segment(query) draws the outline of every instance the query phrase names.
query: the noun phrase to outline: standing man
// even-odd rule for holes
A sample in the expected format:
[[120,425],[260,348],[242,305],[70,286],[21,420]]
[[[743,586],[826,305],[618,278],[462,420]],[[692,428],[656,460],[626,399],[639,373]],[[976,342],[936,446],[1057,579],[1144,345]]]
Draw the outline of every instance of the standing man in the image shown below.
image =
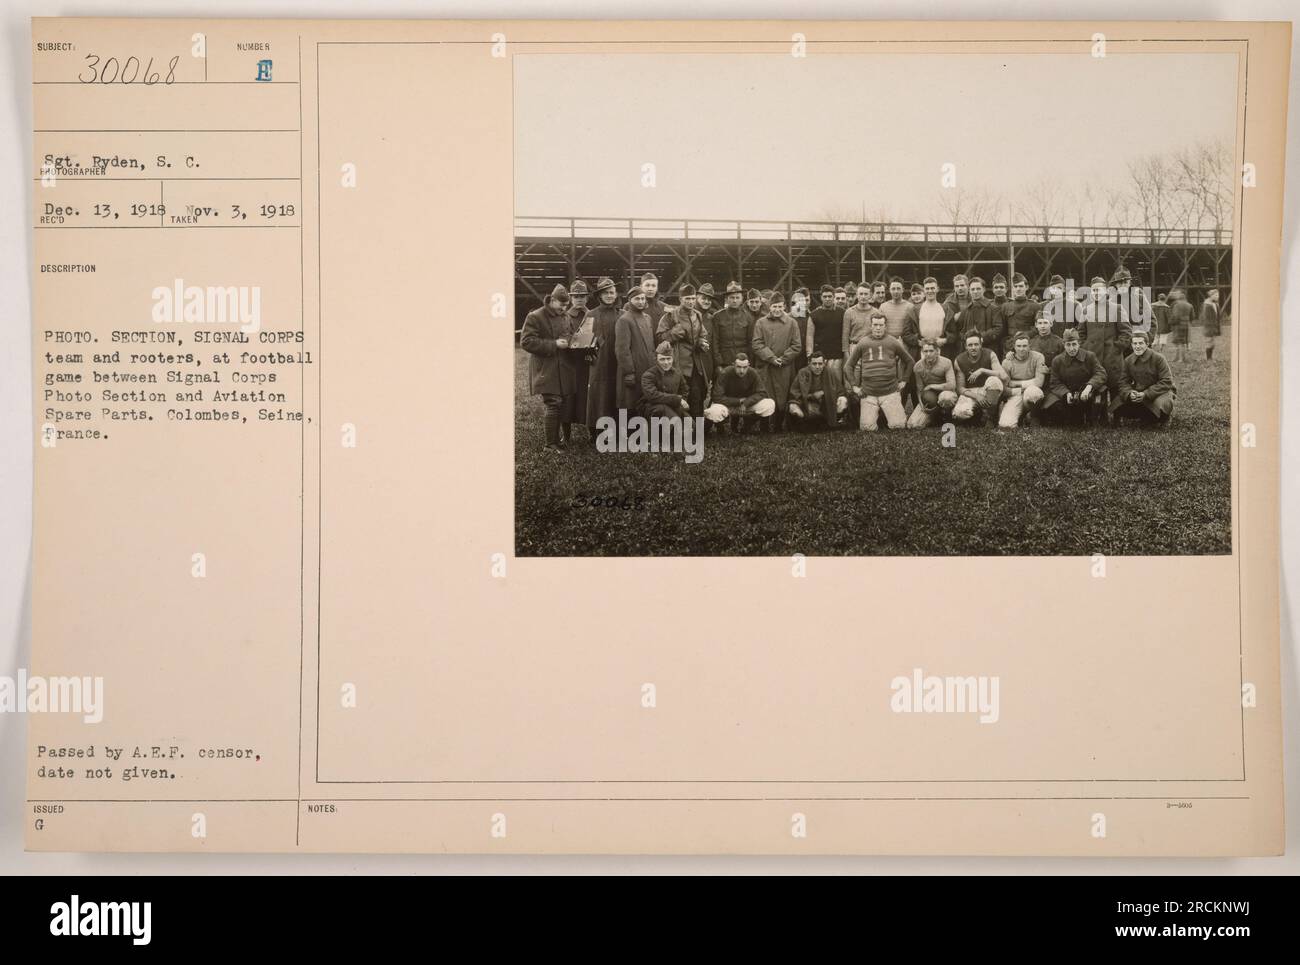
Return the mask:
[[883,305],[887,298],[887,284],[883,281],[875,281],[872,286],[872,293],[871,302],[874,307],[878,308]]
[[571,298],[571,303],[568,310],[570,314],[579,323],[584,319],[588,310],[587,304],[589,296],[589,291],[585,282],[581,279],[576,279],[569,290]]
[[796,372],[806,365],[807,357],[804,347],[806,343],[810,310],[808,303],[809,290],[801,287],[794,292],[791,299],[792,303],[790,314],[795,320],[798,326],[800,335],[800,353],[794,362]]
[[914,305],[919,306],[924,300],[924,289],[922,283],[913,283],[910,288],[909,300]]
[[810,310],[808,303],[810,291],[805,287],[799,287],[792,294],[791,305],[789,314],[796,319],[804,318],[809,314]]
[[1066,294],[1066,286],[1064,278],[1058,274],[1053,274],[1050,279],[1040,310],[1049,320],[1053,334],[1060,337],[1066,327],[1075,327],[1075,300]]
[[706,282],[700,286],[696,298],[696,309],[700,314],[707,327],[709,321],[716,310],[717,297],[712,284]]
[[885,313],[876,308],[870,318],[871,332],[854,344],[845,367],[852,393],[860,400],[859,430],[877,431],[879,414],[884,413],[889,430],[906,428],[907,417],[901,394],[912,375],[914,361],[900,340],[887,334]]
[[886,318],[886,333],[903,342],[914,359],[919,352],[919,336],[914,327],[915,306],[904,297],[904,283],[900,276],[894,276],[889,283],[889,299],[880,307]]
[[948,330],[953,318],[953,311],[947,304],[938,302],[938,283],[935,277],[926,277],[922,284],[922,300],[914,305],[912,326],[915,330],[919,348],[920,341],[927,338],[934,340],[942,355],[953,335]]
[[1002,363],[1007,376],[1005,396],[998,422],[1000,428],[1019,428],[1022,421],[1029,418],[1044,397],[1044,388],[1048,374],[1047,366],[1042,354],[1030,348],[1030,337],[1022,332],[1014,337],[1014,347]]
[[995,274],[991,280],[991,287],[992,297],[989,299],[1000,314],[1003,310],[1003,306],[1008,302],[1007,287],[1007,280],[1000,272]]
[[921,341],[921,355],[913,370],[918,401],[906,423],[909,429],[925,428],[943,420],[957,402],[955,371],[951,360],[941,355],[937,339],[924,336]]
[[[811,313],[805,343],[805,351],[810,360],[815,353],[820,353],[825,361],[826,367],[833,372],[836,378],[843,379],[843,334],[845,307],[836,303],[836,290],[828,284],[822,286],[820,293],[821,305]],[[838,294],[843,295],[842,289]]]
[[1187,361],[1187,349],[1190,337],[1190,325],[1193,312],[1191,306],[1186,297],[1185,290],[1180,287],[1175,287],[1170,293],[1171,302],[1170,319],[1172,342],[1175,352],[1174,360],[1180,362]]
[[754,324],[765,315],[767,310],[762,294],[759,290],[752,288],[747,292],[746,305]]
[[1110,405],[1112,424],[1118,428],[1123,418],[1133,418],[1147,424],[1167,426],[1173,412],[1176,389],[1171,370],[1163,356],[1147,347],[1147,332],[1135,331],[1132,337],[1132,353],[1124,361],[1124,370],[1119,382],[1119,392]]
[[1043,355],[1048,372],[1055,357],[1065,350],[1063,340],[1052,332],[1052,324],[1046,314],[1040,314],[1035,321],[1036,334],[1030,338],[1029,347]]
[[1011,298],[1005,301],[1002,307],[1007,344],[1007,351],[1011,351],[1016,336],[1023,332],[1032,336],[1035,330],[1035,323],[1040,311],[1040,306],[1037,300],[1028,295],[1027,279],[1020,273],[1015,273],[1012,278]]
[[654,324],[647,310],[647,297],[644,289],[636,288],[630,294],[628,306],[615,324],[615,351],[618,379],[618,408],[627,410],[629,414],[639,410],[641,397],[640,375],[656,365],[654,331]]
[[765,389],[774,402],[773,429],[778,432],[784,429],[788,412],[789,394],[796,374],[793,362],[802,354],[798,324],[785,311],[784,296],[778,291],[774,291],[771,296],[767,315],[756,323],[752,343]]
[[691,417],[702,417],[713,369],[713,361],[706,328],[699,312],[695,309],[696,289],[688,284],[680,288],[678,294],[678,306],[665,312],[660,318],[656,328],[656,338],[672,345],[674,355],[673,370],[679,373],[688,386],[687,395]]
[[[849,354],[849,350],[844,347],[844,331],[849,324],[845,317],[850,305],[858,302],[858,287],[851,282],[848,283],[854,287],[836,287],[835,294],[835,309],[840,312],[840,376],[848,386],[849,378],[849,373],[844,371],[844,356]],[[854,399],[849,398],[849,407],[854,409],[850,414],[850,419],[857,419],[857,411],[853,407]]]
[[713,369],[715,374],[732,365],[740,353],[749,353],[751,346],[755,318],[742,304],[744,293],[742,286],[735,280],[727,284],[725,291],[725,306],[716,313],[711,320],[709,340],[712,347],[713,359]]
[[[944,300],[944,306],[949,312],[951,318],[957,319],[958,327],[963,325],[959,317],[970,303],[970,298],[968,286],[968,276],[964,274],[957,274],[952,278],[953,290]],[[961,351],[964,344],[964,338],[956,344],[949,347],[952,349],[951,356]],[[964,333],[966,327],[959,327],[959,332]]]
[[969,282],[970,303],[960,316],[960,324],[965,334],[975,330],[980,333],[984,347],[996,355],[1002,350],[1005,338],[1005,320],[1000,310],[984,297],[984,284],[980,277],[972,277]]
[[[582,279],[576,279],[570,288],[571,303],[568,309],[571,321],[570,328],[571,347],[565,350],[575,374],[576,386],[572,399],[567,405],[568,410],[562,414],[562,438],[567,442],[571,437],[573,424],[585,422],[588,405],[588,389],[591,365],[595,360],[595,354],[590,347],[576,347],[572,344],[586,322],[589,311],[587,304],[589,296],[588,287]],[[594,446],[595,434],[593,430],[588,435],[588,441]]]
[[794,428],[802,430],[812,430],[822,426],[833,429],[843,424],[844,415],[848,407],[848,401],[842,379],[827,364],[826,360],[820,351],[814,350],[809,357],[809,364],[798,372],[792,387],[788,409]]
[[1073,328],[1066,328],[1062,337],[1065,350],[1053,360],[1049,377],[1049,387],[1042,405],[1042,415],[1045,421],[1090,425],[1098,421],[1105,422],[1104,396],[1102,390],[1106,383],[1106,371],[1095,354],[1082,347],[1078,331]]
[[611,278],[603,277],[598,280],[595,290],[598,303],[590,313],[596,353],[590,376],[587,397],[586,421],[593,444],[597,437],[596,426],[599,418],[607,416],[617,420],[619,379],[616,349],[616,325],[621,312],[617,305],[618,297],[617,287]]
[[1216,288],[1209,291],[1202,305],[1200,319],[1205,345],[1206,361],[1212,361],[1217,338],[1220,333],[1219,290]]
[[584,318],[588,310],[587,306],[589,291],[585,282],[579,278],[573,282],[569,290],[571,302],[568,312],[579,322]]
[[[871,290],[865,283],[857,286],[855,303],[846,309],[843,322],[842,343],[843,352],[846,357],[855,343],[870,333],[871,327],[871,317],[879,310],[870,304]],[[845,372],[846,381],[849,375]]]
[[1170,330],[1171,308],[1167,301],[1166,293],[1160,293],[1155,304],[1152,306],[1155,317],[1156,327],[1156,336],[1155,347],[1163,350],[1167,342]]
[[1152,335],[1155,319],[1153,310],[1142,288],[1133,286],[1131,272],[1126,268],[1121,266],[1113,279],[1118,302],[1128,316],[1132,332],[1142,331],[1148,334],[1148,345],[1152,344]]
[[[895,275],[889,280],[889,299],[880,307],[886,318],[886,333],[902,342],[909,355],[914,359],[919,356],[919,333],[916,320],[916,309],[912,302],[905,298],[905,285],[900,276]],[[905,405],[910,400],[916,405],[915,387],[909,377],[902,391],[902,399]]]
[[529,375],[531,392],[541,396],[544,409],[544,452],[557,453],[562,450],[561,421],[567,406],[571,406],[576,386],[576,377],[572,364],[566,358],[572,321],[568,311],[570,296],[563,285],[557,284],[543,306],[533,310],[526,317],[521,334],[520,345],[529,355]]
[[[871,317],[878,310],[870,304],[871,288],[864,282],[857,287],[855,294],[855,302],[845,311],[843,323],[842,342],[842,350],[847,362],[847,358],[854,344],[871,333]],[[845,367],[842,374],[847,387],[852,387],[858,383],[858,373]],[[859,401],[859,395],[850,393],[850,404],[856,411]]]
[[657,277],[652,272],[647,272],[642,275],[640,285],[641,289],[646,295],[646,311],[650,316],[653,323],[657,326],[660,318],[669,307],[658,297],[658,289],[659,285]]
[[1097,356],[1107,375],[1107,391],[1112,399],[1118,388],[1119,379],[1123,369],[1123,358],[1129,347],[1131,339],[1131,329],[1127,313],[1119,303],[1110,297],[1104,278],[1097,276],[1092,279],[1090,296],[1083,308],[1083,318],[1078,328],[1083,347]]
[[955,359],[957,392],[958,398],[953,407],[952,417],[959,422],[983,422],[985,413],[995,414],[1004,392],[1007,377],[995,353],[986,347],[980,334],[973,329],[966,335],[965,350]]

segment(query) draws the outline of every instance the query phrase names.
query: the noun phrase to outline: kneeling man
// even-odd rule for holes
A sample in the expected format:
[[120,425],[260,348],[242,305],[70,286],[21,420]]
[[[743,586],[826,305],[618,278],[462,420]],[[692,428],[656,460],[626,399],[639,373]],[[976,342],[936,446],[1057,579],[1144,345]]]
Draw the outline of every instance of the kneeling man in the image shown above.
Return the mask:
[[925,428],[942,421],[951,410],[958,400],[954,370],[951,360],[941,355],[938,338],[928,337],[920,341],[920,358],[913,370],[916,392],[918,400],[907,422],[908,429]]
[[1135,330],[1132,334],[1132,354],[1125,358],[1115,398],[1111,401],[1110,410],[1114,425],[1118,426],[1123,418],[1133,418],[1145,423],[1167,426],[1173,412],[1176,389],[1170,368],[1165,357],[1147,346],[1148,332]]
[[958,399],[953,408],[953,418],[959,422],[982,421],[986,413],[991,416],[996,413],[1004,393],[1007,379],[1006,372],[991,349],[984,347],[984,338],[979,331],[970,330],[965,337],[965,349],[955,360]]
[[1095,354],[1082,347],[1078,329],[1066,328],[1063,333],[1064,351],[1052,361],[1049,377],[1049,387],[1042,405],[1042,416],[1046,421],[1090,424],[1096,421],[1104,421],[1105,410],[1102,402],[1107,379],[1106,370]]
[[752,366],[746,353],[740,352],[735,355],[733,364],[722,369],[713,386],[712,404],[705,411],[706,418],[721,425],[728,422],[733,433],[742,432],[763,425],[761,421],[775,412],[775,405],[764,388],[762,381]]
[[1027,419],[1044,397],[1043,387],[1046,381],[1047,367],[1044,357],[1041,353],[1030,348],[1030,336],[1022,332],[1015,337],[1013,351],[1007,354],[1002,364],[1007,374],[1007,392],[998,421],[999,428],[1018,428],[1023,419]]
[[685,378],[674,366],[674,346],[665,340],[656,347],[656,365],[643,373],[640,380],[642,395],[640,402],[641,414],[648,418],[661,417],[670,418],[690,415],[689,395],[690,387]]
[[798,373],[791,391],[788,409],[796,429],[811,430],[823,425],[829,428],[836,428],[843,424],[844,416],[848,406],[848,399],[841,379],[835,369],[830,366],[821,351],[814,350],[808,365]]

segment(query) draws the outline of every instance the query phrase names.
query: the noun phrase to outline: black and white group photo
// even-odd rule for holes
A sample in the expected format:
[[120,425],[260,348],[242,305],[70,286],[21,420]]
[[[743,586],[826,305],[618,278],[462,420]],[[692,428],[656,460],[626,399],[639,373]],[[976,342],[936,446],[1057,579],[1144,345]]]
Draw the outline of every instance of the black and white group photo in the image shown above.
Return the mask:
[[[641,73],[623,70],[617,55],[533,57],[516,81],[515,376],[516,551],[519,556],[891,556],[1186,555],[1230,553],[1233,232],[1240,167],[1235,158],[1236,58],[1223,54],[990,56],[925,54],[821,57],[680,55],[636,58],[653,79],[655,110],[686,125],[679,138],[647,115]],[[599,83],[604,107],[578,119],[565,113],[574,91]],[[696,128],[685,120],[708,104],[726,104],[727,122]],[[947,79],[963,89],[963,103],[930,104]]]

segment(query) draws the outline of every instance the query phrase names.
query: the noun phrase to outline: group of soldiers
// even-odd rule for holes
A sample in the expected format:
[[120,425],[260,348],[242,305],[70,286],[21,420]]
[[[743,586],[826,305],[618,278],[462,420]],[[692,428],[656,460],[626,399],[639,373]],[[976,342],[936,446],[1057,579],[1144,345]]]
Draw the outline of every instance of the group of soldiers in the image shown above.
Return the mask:
[[[923,428],[951,421],[1013,429],[1029,423],[1120,425],[1125,419],[1167,427],[1177,390],[1163,348],[1172,343],[1176,360],[1185,359],[1193,311],[1184,290],[1175,288],[1152,303],[1122,267],[1109,282],[1100,276],[1076,291],[1054,274],[1041,301],[1029,295],[1023,274],[992,277],[990,298],[980,277],[958,274],[942,302],[933,276],[907,289],[902,279],[821,288],[814,307],[808,289],[798,289],[787,302],[783,292],[748,289],[733,280],[719,296],[711,284],[680,286],[674,304],[665,303],[650,272],[624,298],[611,278],[602,277],[591,292],[582,279],[556,289],[524,321],[519,345],[530,355],[529,386],[543,401],[545,450],[560,451],[573,440],[573,426],[586,425],[586,441],[595,442],[597,421],[625,411],[647,417],[704,417],[706,427],[731,432],[831,429]],[[1207,360],[1212,361],[1219,325],[1218,291],[1210,291],[1199,312]]]

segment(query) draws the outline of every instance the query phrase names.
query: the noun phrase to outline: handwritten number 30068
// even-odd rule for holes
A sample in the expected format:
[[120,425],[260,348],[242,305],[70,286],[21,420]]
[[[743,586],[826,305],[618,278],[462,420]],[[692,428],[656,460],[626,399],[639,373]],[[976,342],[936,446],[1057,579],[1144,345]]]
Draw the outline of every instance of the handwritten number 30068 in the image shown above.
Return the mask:
[[120,63],[116,56],[101,60],[99,55],[89,54],[84,58],[87,62],[86,69],[77,77],[80,82],[89,84],[98,83],[109,84],[117,82],[126,84],[139,82],[148,85],[160,83],[171,84],[175,82],[175,72],[180,59],[179,55],[173,56],[168,63],[167,73],[163,75],[160,69],[154,69],[154,59],[150,58],[147,64],[143,65],[138,57],[130,56]]

